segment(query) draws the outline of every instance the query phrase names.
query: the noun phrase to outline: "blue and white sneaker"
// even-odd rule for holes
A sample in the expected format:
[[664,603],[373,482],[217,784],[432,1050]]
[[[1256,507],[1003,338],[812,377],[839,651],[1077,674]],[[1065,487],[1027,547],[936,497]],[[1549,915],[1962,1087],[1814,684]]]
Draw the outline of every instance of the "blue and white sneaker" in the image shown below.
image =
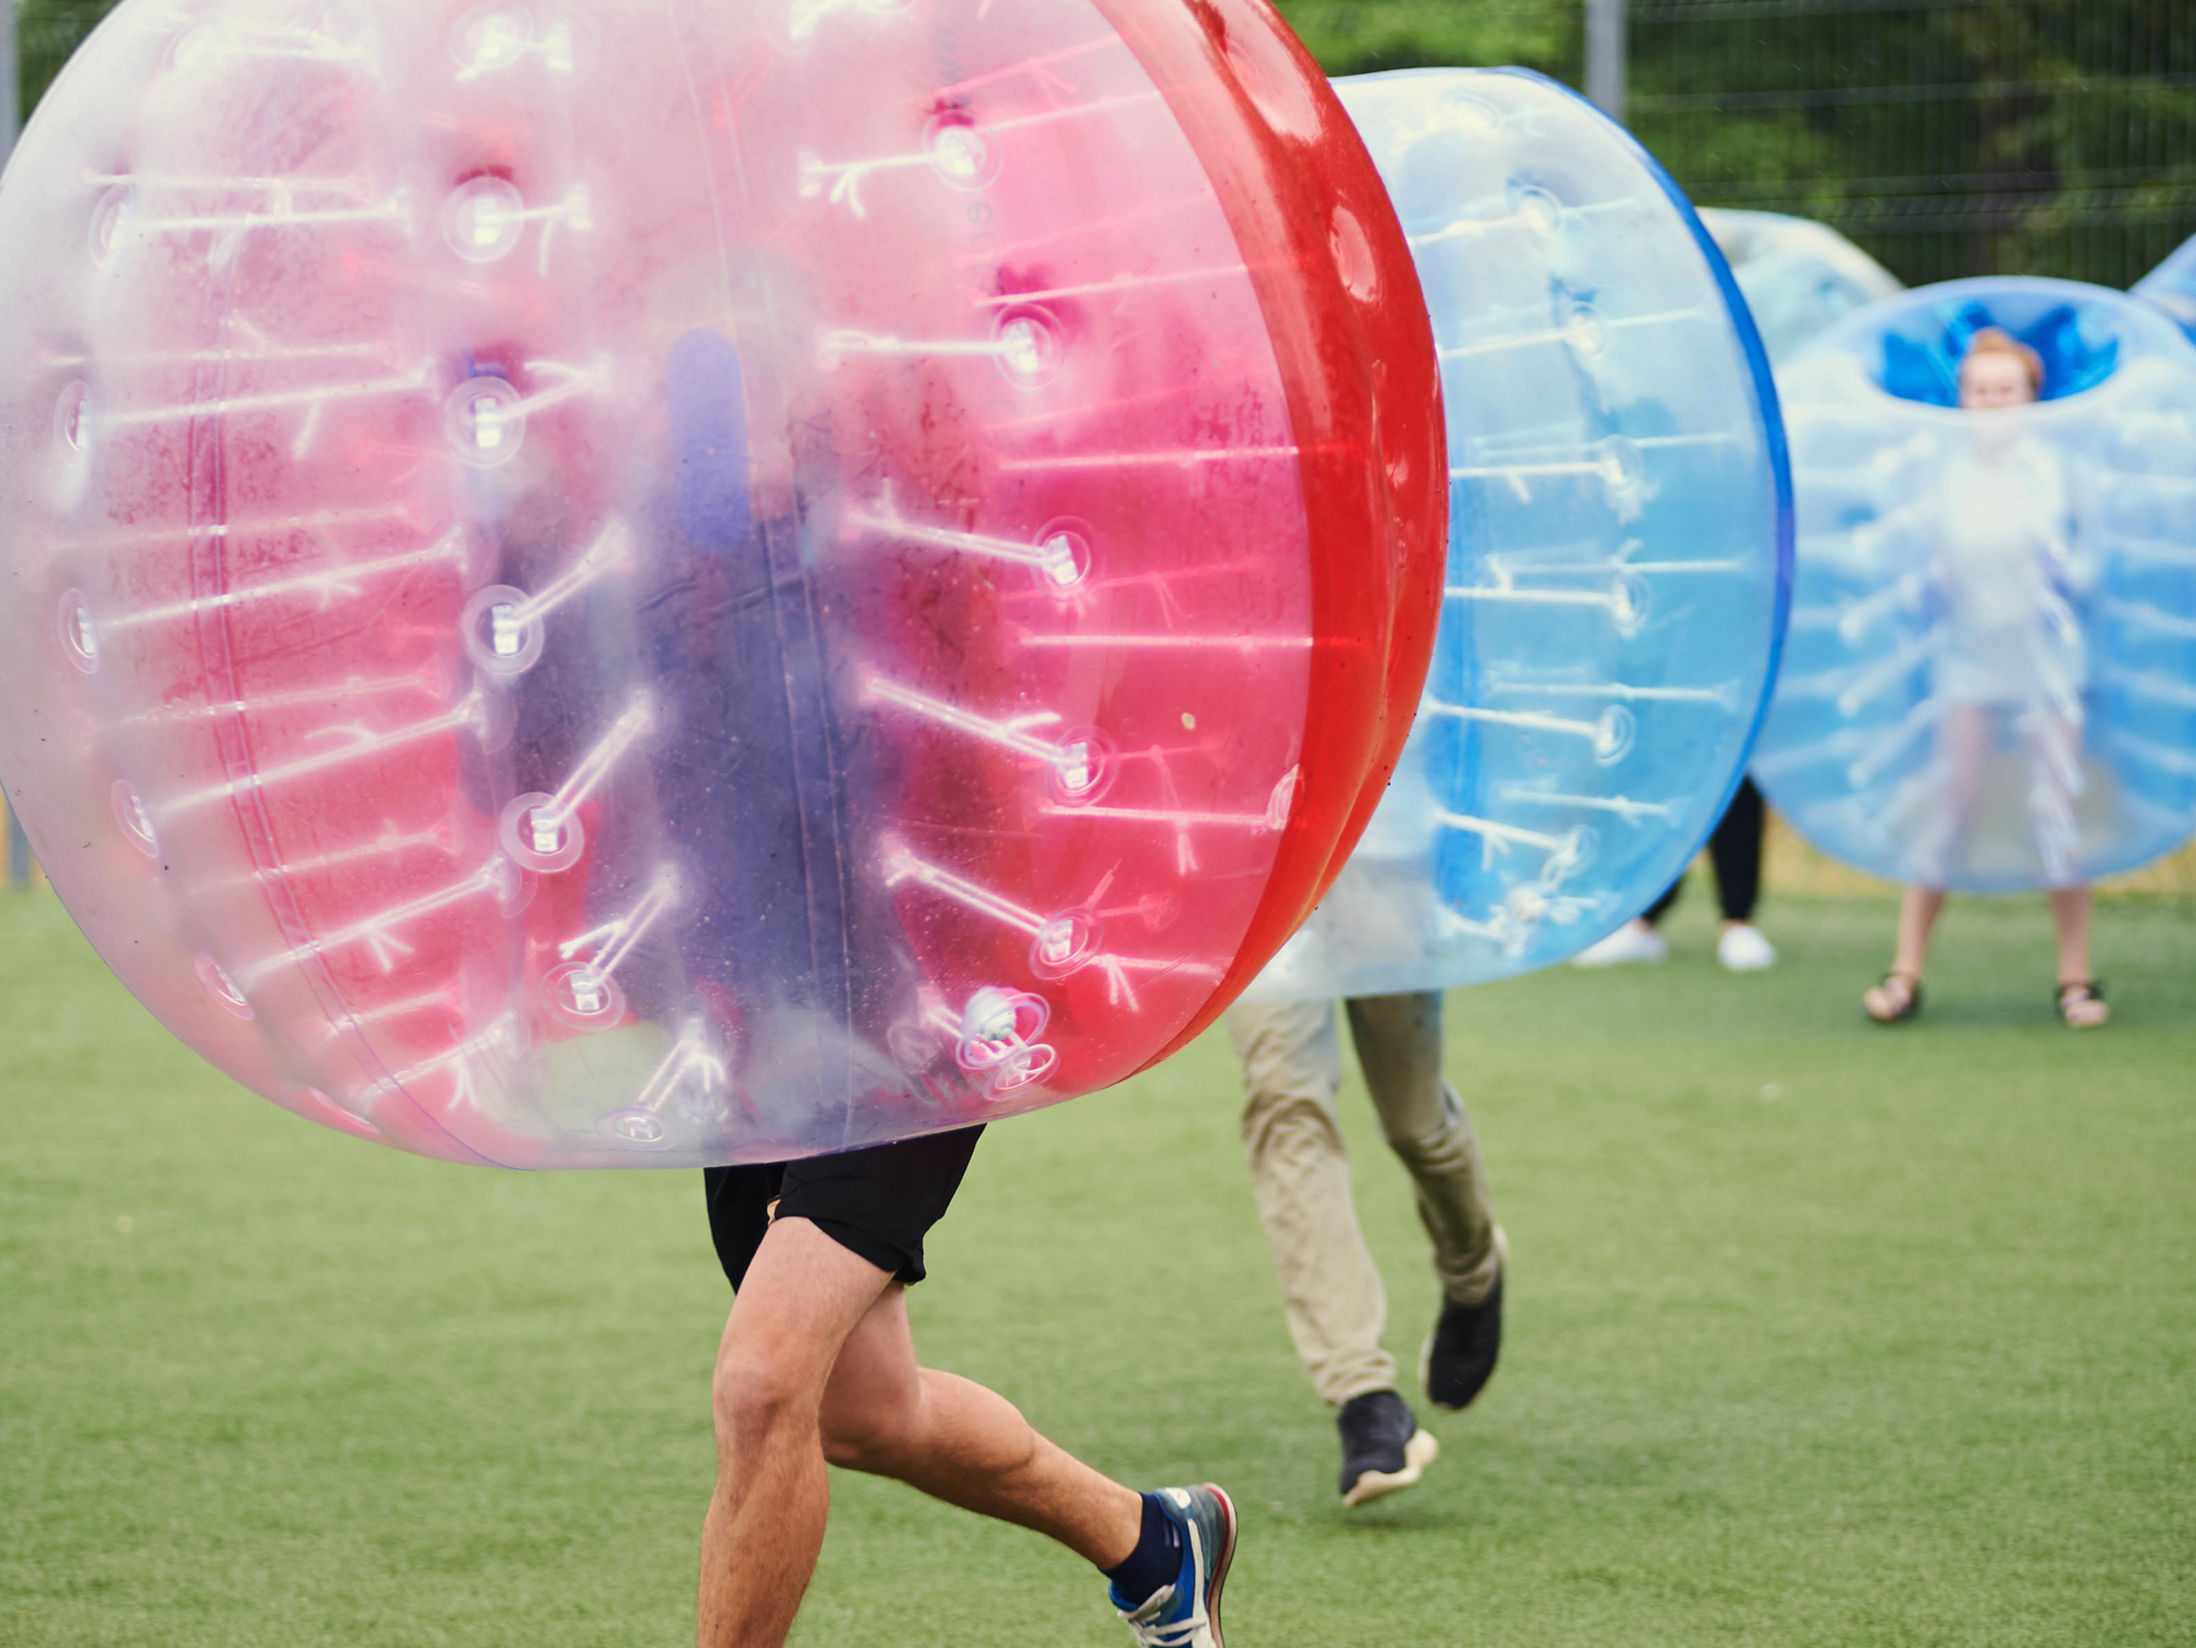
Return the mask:
[[1233,1557],[1237,1534],[1237,1515],[1226,1492],[1209,1484],[1191,1488],[1164,1488],[1156,1491],[1163,1511],[1183,1532],[1184,1559],[1179,1578],[1133,1608],[1117,1591],[1109,1588],[1113,1603],[1130,1628],[1140,1648],[1223,1648],[1220,1620],[1220,1596]]

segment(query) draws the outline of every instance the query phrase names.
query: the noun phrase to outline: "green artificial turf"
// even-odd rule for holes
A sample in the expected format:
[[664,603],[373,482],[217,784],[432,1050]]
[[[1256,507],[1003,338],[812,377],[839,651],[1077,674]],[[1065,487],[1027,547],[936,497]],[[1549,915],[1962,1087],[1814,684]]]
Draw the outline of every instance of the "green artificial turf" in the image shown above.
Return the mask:
[[[1884,962],[1891,911],[1877,902],[1771,905],[1785,966],[1748,979],[1715,970],[1697,893],[1665,968],[1548,975],[1452,997],[1451,1067],[1483,1130],[1513,1251],[1509,1342],[1500,1376],[1470,1415],[1436,1419],[1446,1452],[1419,1489],[1353,1514],[1334,1498],[1332,1425],[1293,1364],[1239,1158],[1231,1059],[1214,1038],[1128,1089],[994,1129],[914,1298],[928,1357],[998,1386],[1064,1444],[1136,1484],[1217,1478],[1241,1503],[1245,1536],[1226,1611],[1232,1648],[1386,1645],[2122,1645],[2196,1642],[2196,910],[2164,902],[2105,905],[2098,951],[2120,1018],[2089,1038],[2054,1026],[2044,916],[2035,903],[1955,906],[1923,1022],[1889,1032],[1862,1023],[1854,998]],[[314,1129],[228,1087],[135,1009],[44,895],[0,896],[0,1644],[168,1648],[677,1645],[691,1640],[692,1543],[711,1473],[706,1390],[725,1298],[707,1243],[695,1174],[514,1177],[417,1161]],[[834,1528],[796,1642],[811,1648],[991,1648],[1126,1643],[1089,1572],[1032,1536],[930,1506],[896,1485],[836,1476]],[[1367,1226],[1391,1283],[1393,1344],[1409,1366],[1435,1300],[1406,1190],[1354,1088],[1345,1097]]]

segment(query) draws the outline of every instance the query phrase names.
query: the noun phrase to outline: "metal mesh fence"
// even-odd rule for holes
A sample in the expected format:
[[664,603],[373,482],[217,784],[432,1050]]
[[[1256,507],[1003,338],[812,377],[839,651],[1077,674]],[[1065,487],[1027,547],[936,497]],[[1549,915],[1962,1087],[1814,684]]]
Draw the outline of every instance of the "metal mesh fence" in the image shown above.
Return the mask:
[[1912,285],[1982,273],[2050,274],[2126,287],[2196,230],[2196,5],[2179,0],[1659,0],[1633,12],[1633,126],[1704,200],[1799,213],[1826,221],[1856,240]]
[[[1851,236],[1911,285],[1982,273],[2052,274],[2126,287],[2196,231],[2196,0],[1633,0],[1628,12],[1628,123],[1698,201],[1815,216]],[[1584,0],[1283,0],[1282,7],[1334,73],[1439,62],[1522,62],[1578,86],[1584,83]]]

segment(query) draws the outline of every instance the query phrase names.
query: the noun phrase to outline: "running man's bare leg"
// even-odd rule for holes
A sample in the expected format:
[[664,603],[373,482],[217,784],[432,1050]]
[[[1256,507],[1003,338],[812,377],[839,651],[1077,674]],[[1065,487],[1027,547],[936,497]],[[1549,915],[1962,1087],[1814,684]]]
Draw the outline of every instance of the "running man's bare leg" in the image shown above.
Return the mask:
[[779,1648],[790,1629],[821,1549],[828,1509],[828,1488],[819,1422],[823,1394],[844,1342],[892,1284],[891,1275],[854,1254],[805,1219],[785,1219],[771,1225],[737,1295],[721,1343],[713,1387],[719,1470],[702,1537],[697,1640],[701,1648]]
[[701,1648],[781,1648],[821,1551],[828,1506],[825,1461],[894,1477],[947,1502],[1048,1534],[1103,1569],[1117,1567],[1136,1549],[1143,1520],[1143,1498],[1077,1461],[1033,1430],[1011,1403],[970,1381],[918,1367],[901,1287],[805,1219],[785,1218],[772,1224],[738,1294],[720,1351],[715,1387],[720,1473],[703,1534],[698,1639]]
[[968,1379],[918,1366],[902,1288],[893,1287],[875,1304],[848,1338],[825,1392],[821,1416],[823,1453],[834,1464],[900,1480],[939,1500],[1048,1535],[1103,1570],[1117,1567],[1135,1550],[1142,1523],[1142,1496],[1081,1463],[1035,1430],[1008,1400]]

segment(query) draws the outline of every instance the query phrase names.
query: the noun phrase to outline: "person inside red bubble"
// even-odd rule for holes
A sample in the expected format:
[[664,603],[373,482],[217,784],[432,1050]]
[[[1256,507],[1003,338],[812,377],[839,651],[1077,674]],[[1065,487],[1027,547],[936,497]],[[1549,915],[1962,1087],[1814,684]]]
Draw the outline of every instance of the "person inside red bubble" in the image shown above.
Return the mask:
[[[1136,1640],[1150,1648],[1221,1648],[1219,1605],[1237,1534],[1229,1497],[1211,1484],[1138,1494],[1042,1437],[1003,1396],[918,1362],[905,1291],[925,1278],[925,1237],[952,1203],[984,1129],[976,1126],[800,1160],[709,1168],[703,1175],[713,1244],[734,1295],[712,1382],[719,1469],[701,1540],[697,1641],[701,1648],[779,1648],[793,1624],[821,1550],[828,1510],[827,1465],[896,1478],[944,1502],[1047,1534],[1098,1567]],[[655,762],[666,842],[711,871],[682,915],[681,954],[689,974],[729,1003],[738,1034],[776,1046],[761,1086],[841,1104],[867,1062],[854,1042],[886,1010],[870,997],[899,989],[895,922],[877,881],[856,798],[881,758],[831,663],[832,590],[802,543],[809,517],[828,518],[828,473],[806,474],[795,455],[751,451],[746,413],[753,372],[724,332],[697,327],[669,347],[665,388],[671,468],[665,504],[648,527],[669,578],[641,604],[662,688],[683,705]]]
[[[2066,595],[2080,593],[2087,577],[2073,543],[2067,476],[2051,451],[2001,414],[2032,405],[2041,395],[2045,371],[2037,353],[1996,327],[1975,334],[1959,367],[1959,406],[1977,415],[1972,443],[1945,461],[1931,574],[1946,611],[1935,659],[1934,695],[1942,710],[1936,758],[1942,773],[1937,809],[1920,850],[1924,863],[1945,863],[1967,840],[1985,769],[2003,726],[2012,726],[2027,756],[2027,801],[2034,840],[2044,865],[2057,946],[2056,1008],[2067,1027],[2100,1028],[2110,1015],[2090,968],[2091,891],[2079,878],[2076,806],[2081,789],[2081,692],[2086,676],[2085,648]],[[1920,1013],[1929,945],[1947,896],[1944,886],[1924,881],[1905,890],[1892,969],[1863,995],[1864,1011],[1879,1024],[1898,1024]]]

